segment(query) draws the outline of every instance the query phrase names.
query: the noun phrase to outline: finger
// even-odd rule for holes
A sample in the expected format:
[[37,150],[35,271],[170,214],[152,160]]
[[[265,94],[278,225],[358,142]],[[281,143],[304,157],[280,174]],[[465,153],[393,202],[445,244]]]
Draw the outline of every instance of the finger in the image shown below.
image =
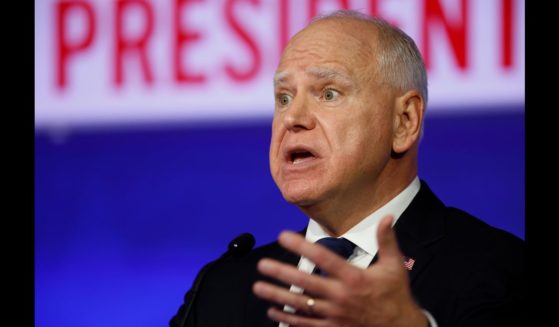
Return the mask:
[[297,269],[296,267],[270,259],[263,259],[258,262],[257,269],[263,274],[278,280],[288,285],[296,285],[306,290],[307,292],[323,298],[332,298],[341,292],[341,286],[339,282],[316,275],[306,273]]
[[273,320],[279,322],[284,322],[290,326],[305,327],[323,327],[328,326],[326,321],[318,318],[306,317],[300,315],[288,313],[273,307],[267,311],[269,317]]
[[393,262],[397,264],[401,265],[402,255],[398,245],[397,239],[395,233],[392,228],[393,218],[391,215],[386,215],[388,216],[383,217],[378,226],[377,235],[378,242],[379,248],[379,261],[388,262]]
[[324,247],[320,245],[314,244],[307,241],[299,234],[287,231],[283,231],[278,238],[279,243],[285,248],[290,251],[300,255],[306,257],[317,265],[321,270],[326,272],[331,277],[335,277],[339,279],[353,278],[355,274],[359,272],[359,268],[353,266],[340,257]]
[[[327,301],[311,298],[307,295],[300,294],[291,292],[284,288],[279,287],[263,281],[258,281],[253,286],[253,292],[258,297],[280,305],[287,305],[295,309],[299,313],[303,312],[305,313],[324,317],[328,315],[331,306]],[[309,299],[312,299],[313,303],[312,307],[309,306]]]

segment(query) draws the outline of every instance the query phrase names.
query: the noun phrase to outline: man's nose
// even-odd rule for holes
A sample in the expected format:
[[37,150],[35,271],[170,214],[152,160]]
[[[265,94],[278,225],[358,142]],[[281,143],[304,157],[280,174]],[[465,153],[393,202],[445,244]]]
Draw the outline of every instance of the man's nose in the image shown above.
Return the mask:
[[284,117],[284,125],[286,129],[290,131],[295,132],[306,130],[310,130],[314,128],[316,123],[314,114],[312,111],[309,101],[303,97],[298,97],[300,98],[295,98],[289,107],[285,112]]

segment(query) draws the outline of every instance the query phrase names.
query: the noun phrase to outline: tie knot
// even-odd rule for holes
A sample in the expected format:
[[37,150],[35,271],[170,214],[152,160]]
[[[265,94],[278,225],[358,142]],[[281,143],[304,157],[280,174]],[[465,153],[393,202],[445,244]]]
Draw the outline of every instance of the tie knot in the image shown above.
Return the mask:
[[355,248],[355,244],[345,238],[325,237],[315,242],[324,246],[338,255],[347,260],[352,254]]

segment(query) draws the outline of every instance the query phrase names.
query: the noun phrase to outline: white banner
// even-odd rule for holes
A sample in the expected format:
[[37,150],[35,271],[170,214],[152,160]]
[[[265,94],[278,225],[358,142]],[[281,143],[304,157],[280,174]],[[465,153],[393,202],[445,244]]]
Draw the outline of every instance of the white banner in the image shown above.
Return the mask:
[[318,13],[345,8],[381,16],[397,25],[414,38],[428,65],[430,101],[429,111],[474,110],[485,107],[500,108],[522,108],[524,101],[525,40],[524,1],[516,0],[159,0],[35,0],[35,128],[59,126],[145,122],[164,122],[261,117],[271,117],[273,112],[272,78],[280,53],[288,39]]

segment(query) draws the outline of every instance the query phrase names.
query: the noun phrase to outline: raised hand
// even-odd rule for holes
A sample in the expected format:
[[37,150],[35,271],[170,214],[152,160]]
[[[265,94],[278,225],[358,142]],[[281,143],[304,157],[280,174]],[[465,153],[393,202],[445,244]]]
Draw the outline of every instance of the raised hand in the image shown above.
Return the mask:
[[290,232],[282,232],[279,237],[279,243],[288,250],[311,260],[323,271],[327,273],[327,277],[305,273],[292,266],[270,259],[262,259],[258,265],[258,269],[263,274],[289,284],[294,284],[306,290],[304,294],[293,293],[286,289],[261,281],[254,283],[253,291],[259,297],[281,305],[286,304],[296,309],[296,313],[288,313],[273,307],[269,309],[268,314],[271,319],[287,323],[291,326],[334,327],[350,326],[354,327],[391,326],[428,326],[428,321],[412,298],[407,273],[402,262],[403,257],[398,247],[395,234],[391,227],[393,218],[388,215],[381,220],[378,228],[379,260],[369,268],[362,269],[352,265],[322,246],[308,242],[298,234]]

